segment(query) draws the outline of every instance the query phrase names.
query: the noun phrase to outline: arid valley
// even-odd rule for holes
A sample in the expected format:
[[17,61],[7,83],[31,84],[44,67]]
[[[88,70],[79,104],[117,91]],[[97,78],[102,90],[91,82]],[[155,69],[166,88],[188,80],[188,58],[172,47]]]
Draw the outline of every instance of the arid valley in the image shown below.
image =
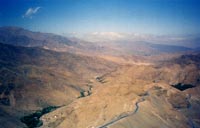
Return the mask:
[[200,128],[200,16],[200,0],[0,0],[0,128]]

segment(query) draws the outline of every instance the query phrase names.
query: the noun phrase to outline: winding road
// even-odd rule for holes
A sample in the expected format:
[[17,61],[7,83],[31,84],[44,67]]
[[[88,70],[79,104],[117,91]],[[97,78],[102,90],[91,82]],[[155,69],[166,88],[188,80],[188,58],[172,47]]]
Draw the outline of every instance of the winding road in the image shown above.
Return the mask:
[[123,113],[114,119],[110,120],[112,121],[106,123],[101,126],[95,127],[98,128],[107,128],[107,126],[111,125],[122,119],[133,115],[137,113],[139,109],[139,103],[140,103],[144,101],[145,101],[144,97],[142,97],[139,99],[138,100],[135,104],[136,107],[135,110],[129,113]]

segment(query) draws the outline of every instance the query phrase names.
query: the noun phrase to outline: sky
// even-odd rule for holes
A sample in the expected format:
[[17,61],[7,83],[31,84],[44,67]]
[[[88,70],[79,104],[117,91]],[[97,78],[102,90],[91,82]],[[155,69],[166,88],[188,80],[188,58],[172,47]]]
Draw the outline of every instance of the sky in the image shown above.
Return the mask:
[[200,0],[0,0],[0,26],[16,26],[21,27],[35,31],[57,33],[57,34],[70,33],[81,33],[104,32],[138,33],[152,34],[159,35],[200,35]]

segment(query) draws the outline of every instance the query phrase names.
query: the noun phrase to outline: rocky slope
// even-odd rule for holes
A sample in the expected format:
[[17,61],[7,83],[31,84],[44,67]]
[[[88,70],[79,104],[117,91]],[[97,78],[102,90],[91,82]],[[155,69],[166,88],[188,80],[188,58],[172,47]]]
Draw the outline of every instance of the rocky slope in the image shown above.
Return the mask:
[[[112,73],[97,78],[96,82],[92,83],[94,87],[92,95],[77,100],[67,106],[60,108],[55,111],[45,115],[41,118],[44,123],[43,128],[49,127],[54,128],[101,128],[111,127],[116,128],[132,128],[137,127],[148,128],[163,127],[170,128],[179,127],[183,128],[200,127],[198,109],[200,107],[199,92],[199,63],[188,58],[187,60],[193,62],[182,67],[175,61],[165,64],[161,67],[158,65],[134,65],[122,66]],[[173,85],[177,83],[181,83],[183,87],[187,84],[192,84],[194,88],[187,88],[183,91],[178,89]],[[184,62],[181,58],[178,58],[179,61]],[[199,58],[199,55],[195,56]]]

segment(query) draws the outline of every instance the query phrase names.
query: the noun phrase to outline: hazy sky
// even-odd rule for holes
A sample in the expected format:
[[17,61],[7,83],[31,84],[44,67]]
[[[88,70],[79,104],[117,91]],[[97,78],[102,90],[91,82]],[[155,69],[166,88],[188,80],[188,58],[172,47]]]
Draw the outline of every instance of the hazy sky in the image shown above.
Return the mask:
[[0,0],[0,26],[18,26],[37,31],[59,33],[59,34],[66,33],[74,32],[78,33],[97,32],[114,32],[139,33],[162,34],[200,34],[200,0]]

